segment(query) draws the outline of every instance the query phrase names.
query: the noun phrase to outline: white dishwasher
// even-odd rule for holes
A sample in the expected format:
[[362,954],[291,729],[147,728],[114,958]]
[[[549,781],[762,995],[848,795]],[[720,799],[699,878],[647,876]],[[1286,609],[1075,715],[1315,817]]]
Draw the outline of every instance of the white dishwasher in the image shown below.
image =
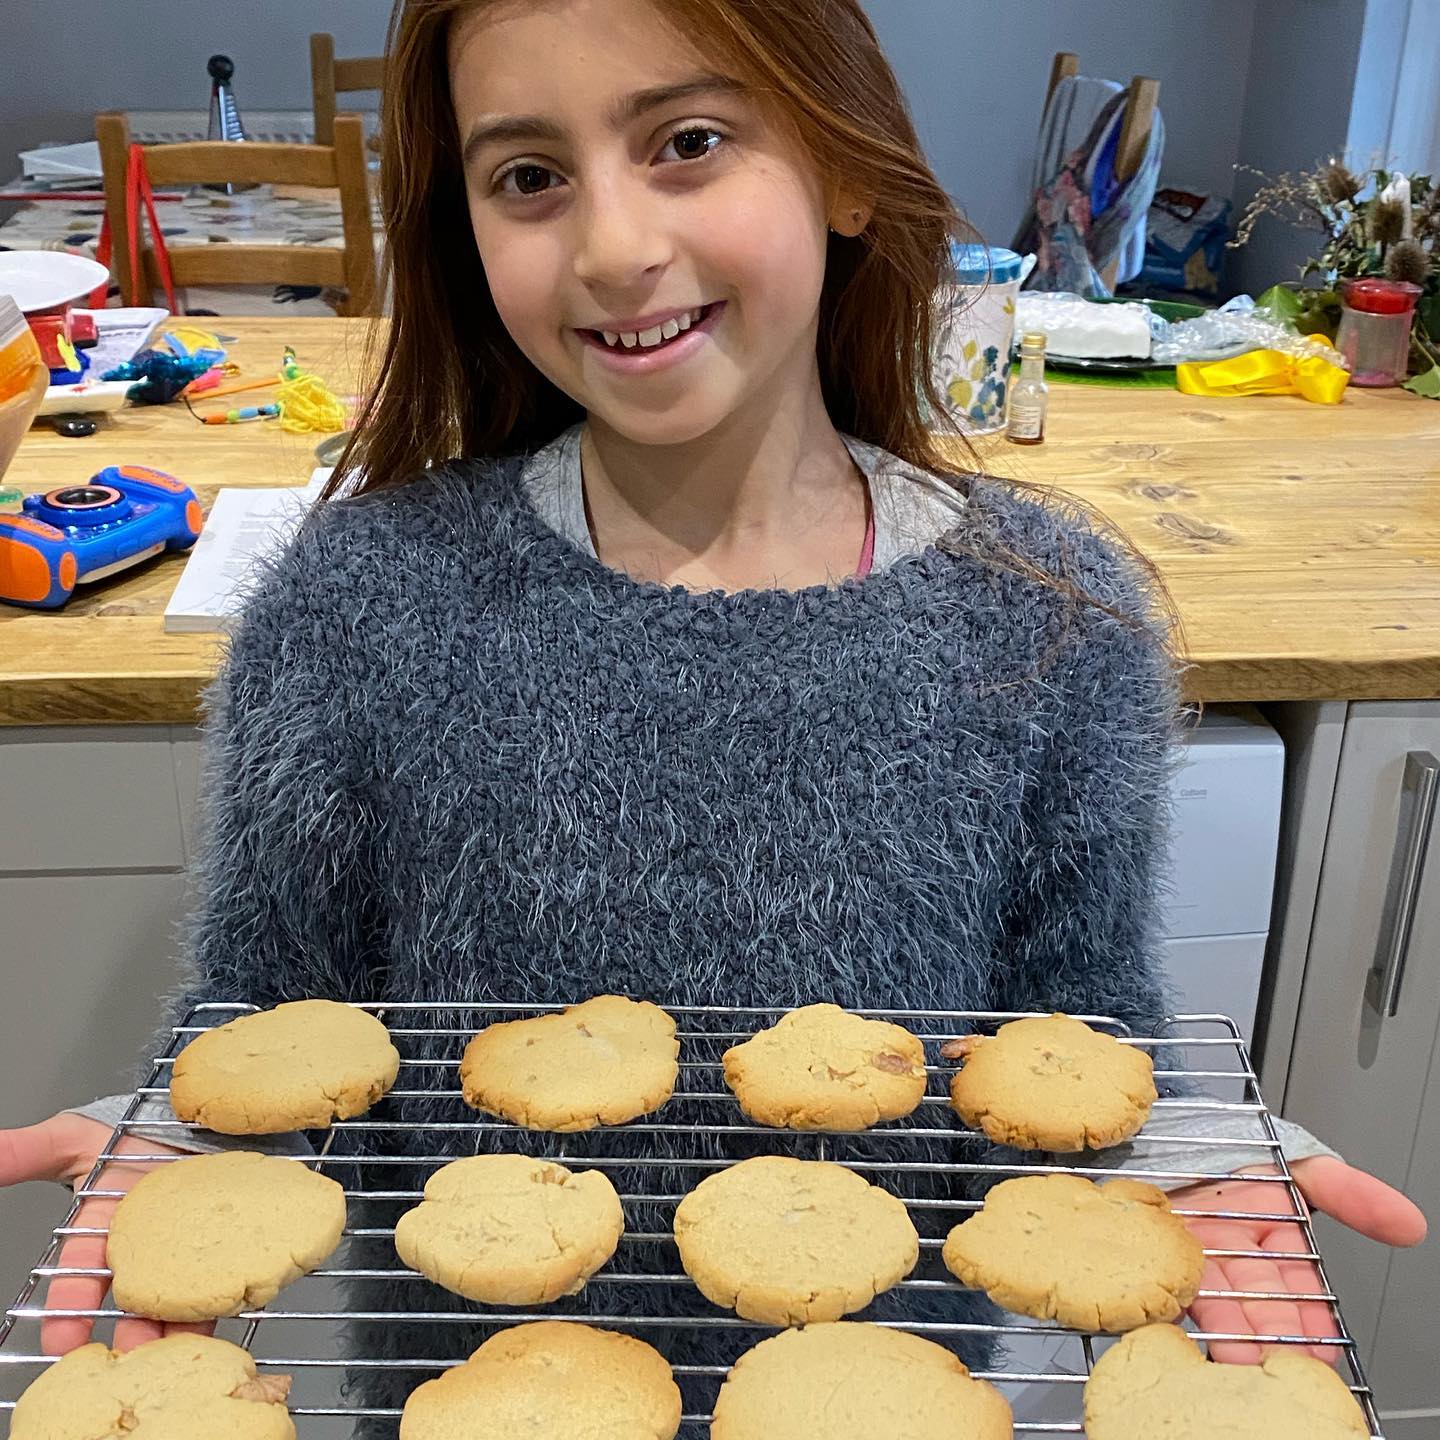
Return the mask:
[[1174,779],[1173,831],[1167,872],[1162,956],[1178,1007],[1188,1013],[1223,1013],[1236,1019],[1248,1044],[1253,1038],[1271,911],[1284,783],[1283,740],[1252,706],[1208,707],[1200,724],[1187,732],[1182,743],[1183,757]]

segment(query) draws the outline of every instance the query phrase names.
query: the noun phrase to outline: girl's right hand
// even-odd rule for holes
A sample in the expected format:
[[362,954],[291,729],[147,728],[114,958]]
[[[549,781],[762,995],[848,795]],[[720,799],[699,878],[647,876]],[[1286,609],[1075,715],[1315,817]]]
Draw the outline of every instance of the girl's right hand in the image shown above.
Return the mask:
[[[75,1187],[87,1177],[112,1134],[109,1125],[64,1111],[36,1125],[0,1131],[0,1187],[28,1181],[54,1181]],[[110,1288],[108,1278],[75,1276],[51,1279],[44,1303],[49,1310],[98,1310]],[[214,1324],[167,1323],[133,1316],[117,1320],[112,1345],[116,1350],[128,1350],[151,1339],[182,1332],[212,1333]],[[44,1320],[41,1325],[41,1352],[61,1356],[91,1340],[92,1322],[87,1318],[67,1317]],[[56,1264],[63,1268],[106,1269],[106,1234],[70,1237],[61,1244]],[[113,1164],[105,1167],[91,1189],[128,1190],[155,1165]],[[86,1199],[72,1225],[107,1230],[119,1199]],[[157,1141],[126,1136],[119,1141],[113,1153],[183,1154]]]

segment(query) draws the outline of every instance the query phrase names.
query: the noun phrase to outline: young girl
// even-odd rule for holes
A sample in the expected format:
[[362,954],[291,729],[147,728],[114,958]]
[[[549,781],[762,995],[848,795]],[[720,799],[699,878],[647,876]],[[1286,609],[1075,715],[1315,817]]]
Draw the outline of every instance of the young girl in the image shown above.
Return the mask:
[[[1079,519],[956,466],[961,447],[926,433],[930,307],[960,221],[923,159],[905,104],[857,0],[408,0],[392,22],[382,179],[395,300],[380,376],[342,471],[357,495],[322,506],[253,600],[210,701],[207,844],[189,950],[196,977],[187,998],[564,1002],[612,990],[671,1004],[1050,1010],[1110,1014],[1146,1034],[1167,1011],[1153,943],[1167,763],[1176,704],[1172,667],[1136,560]],[[1424,1224],[1407,1200],[1310,1146],[1294,1169],[1312,1203],[1380,1239],[1413,1244]],[[86,1174],[109,1126],[71,1113],[9,1136],[7,1179]],[[1195,1307],[1203,1327],[1243,1333],[1325,1333],[1324,1305],[1211,1300]],[[1310,1268],[1251,1259],[1213,1267],[1207,1285],[1281,1292],[1316,1289]],[[1295,1248],[1285,1227],[1234,1219],[1203,1230],[1217,1249]],[[1264,1212],[1274,1192],[1221,1183],[1189,1198],[1198,1209]],[[52,1305],[94,1305],[102,1285],[79,1277],[51,1287]],[[426,1353],[474,1348],[454,1327],[427,1327]],[[84,1323],[52,1321],[45,1342],[58,1351],[84,1338]],[[62,1263],[101,1265],[99,1242],[75,1240]],[[424,1100],[392,1100],[396,1119],[433,1118]],[[129,1345],[160,1328],[132,1320],[118,1334]],[[413,1285],[382,1308],[428,1304]],[[1235,1343],[1215,1354],[1253,1361],[1259,1347]],[[422,1155],[442,1142],[431,1132],[400,1153]]]

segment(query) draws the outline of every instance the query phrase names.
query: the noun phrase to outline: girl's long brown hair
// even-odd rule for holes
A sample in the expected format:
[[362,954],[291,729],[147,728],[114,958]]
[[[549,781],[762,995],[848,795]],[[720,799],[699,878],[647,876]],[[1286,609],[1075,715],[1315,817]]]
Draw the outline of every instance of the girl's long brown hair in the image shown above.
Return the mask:
[[[975,235],[927,164],[900,85],[859,0],[654,0],[660,12],[703,51],[713,67],[749,85],[792,123],[828,186],[874,207],[860,237],[830,235],[817,347],[823,394],[835,428],[965,488],[975,467],[956,463],[975,456],[931,378],[937,290],[951,273],[950,242]],[[457,17],[510,0],[396,0],[389,29],[382,121],[381,206],[387,238],[386,276],[392,289],[392,319],[380,331],[376,377],[324,497],[400,486],[431,464],[458,457],[485,458],[540,448],[584,416],[581,407],[544,377],[512,341],[495,308],[472,235],[449,71],[449,34]],[[987,546],[986,558],[1131,623],[1134,618],[1087,594],[1066,575],[1050,573],[1002,547]],[[1133,556],[1174,637],[1179,629],[1162,583],[1153,566],[1088,507],[1067,496],[1064,500]]]
[[[968,233],[966,224],[926,163],[903,94],[859,0],[656,0],[660,10],[723,71],[749,85],[790,119],[826,181],[874,207],[873,219],[855,240],[831,233],[819,328],[818,355],[824,396],[835,427],[933,473],[952,474],[955,466],[923,417],[923,394],[938,425],[949,426],[930,370],[934,293],[948,271],[950,238]],[[457,124],[450,95],[448,41],[455,19],[496,0],[398,0],[391,19],[382,119],[381,205],[388,242],[386,272],[393,290],[391,323],[383,334],[374,384],[327,494],[354,480],[351,493],[402,484],[427,465],[460,456],[483,458],[539,448],[584,416],[580,406],[542,376],[509,337],[493,303],[471,233]]]

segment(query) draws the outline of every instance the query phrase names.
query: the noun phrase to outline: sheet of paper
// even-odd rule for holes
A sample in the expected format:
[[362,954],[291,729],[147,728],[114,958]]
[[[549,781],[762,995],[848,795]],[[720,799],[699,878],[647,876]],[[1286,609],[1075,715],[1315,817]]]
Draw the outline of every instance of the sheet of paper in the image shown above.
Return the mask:
[[165,629],[169,632],[218,632],[228,630],[242,609],[255,581],[261,560],[278,552],[290,540],[319,492],[313,479],[309,486],[288,488],[227,488],[220,490],[165,612]]

